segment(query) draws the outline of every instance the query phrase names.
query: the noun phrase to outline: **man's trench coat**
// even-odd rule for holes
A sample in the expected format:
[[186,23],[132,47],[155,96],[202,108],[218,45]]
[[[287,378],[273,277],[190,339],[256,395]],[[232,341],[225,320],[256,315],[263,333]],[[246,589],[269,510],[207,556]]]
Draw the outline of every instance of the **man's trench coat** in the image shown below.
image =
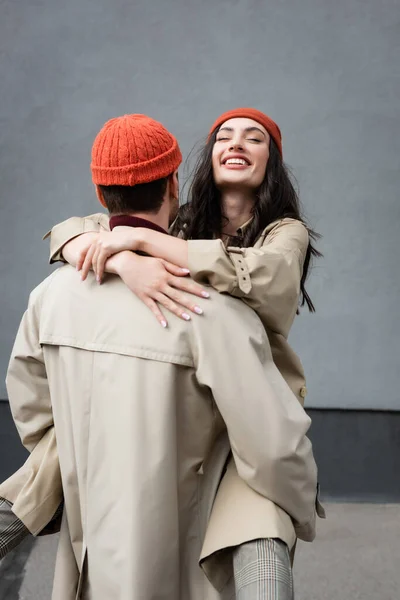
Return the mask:
[[[207,316],[189,324],[171,317],[169,329],[163,331],[145,306],[115,277],[99,287],[92,276],[84,286],[73,268],[66,266],[55,272],[33,292],[14,346],[7,377],[10,405],[22,442],[31,451],[43,444],[50,462],[55,430],[65,504],[53,595],[54,600],[69,600],[78,597],[100,600],[141,598],[151,600],[209,600],[230,598],[232,583],[219,565],[212,565],[208,573],[215,587],[211,585],[198,565],[205,536],[215,496],[231,447],[234,458],[223,481],[244,486],[256,509],[247,519],[254,519],[256,537],[280,537],[291,547],[297,534],[305,539],[314,538],[317,473],[310,443],[306,436],[310,421],[273,362],[268,338],[259,317],[241,301],[211,291],[211,301],[203,301]],[[40,466],[31,461],[32,480],[24,485],[8,486],[8,498],[21,508],[26,524],[37,532],[42,524],[40,509],[29,496],[29,487],[38,477],[45,480]],[[250,538],[242,523],[233,521],[226,537],[242,542]],[[50,512],[54,508],[56,493],[50,485],[47,496],[41,493],[35,498]],[[255,520],[263,513],[264,523]],[[19,484],[26,475],[22,468]]]

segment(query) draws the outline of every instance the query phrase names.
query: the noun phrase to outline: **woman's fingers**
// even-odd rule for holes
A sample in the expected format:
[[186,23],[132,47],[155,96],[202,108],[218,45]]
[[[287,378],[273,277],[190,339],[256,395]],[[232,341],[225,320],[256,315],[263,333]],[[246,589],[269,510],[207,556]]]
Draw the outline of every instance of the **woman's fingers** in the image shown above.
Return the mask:
[[102,280],[104,275],[105,267],[106,262],[110,256],[104,248],[100,248],[98,252],[95,256],[96,262],[95,273],[96,271],[96,278],[100,283]]
[[62,251],[64,258],[71,264],[76,266],[77,271],[81,270],[87,253],[90,247],[98,238],[100,234],[95,232],[89,232],[87,233],[83,233],[72,239],[63,246]]
[[161,293],[157,293],[154,297],[158,303],[180,318],[186,321],[190,321],[191,317],[188,313],[183,306],[178,305],[165,294]]
[[199,315],[203,314],[203,310],[195,301],[192,296],[189,296],[171,286],[167,285],[163,290],[163,294],[175,303],[175,305],[179,305],[192,312]]
[[81,271],[88,249],[89,248],[86,248],[80,251],[77,259],[76,268],[77,271]]
[[100,248],[98,245],[95,250],[95,252],[92,259],[92,265],[93,271],[95,275],[97,281],[100,283],[100,280],[98,276],[97,266],[98,264],[98,257],[100,252]]
[[210,294],[202,287],[193,281],[186,279],[181,279],[190,274],[189,269],[185,269],[177,266],[167,261],[163,261],[163,265],[168,272],[174,276],[169,283],[175,287],[184,291],[195,295],[201,297],[205,298],[209,298]]
[[148,297],[145,297],[141,298],[145,305],[149,308],[163,328],[167,328],[167,321],[161,311],[158,307],[157,303],[154,300],[147,296]]
[[96,250],[96,244],[92,244],[89,248],[87,252],[84,260],[82,265],[81,274],[81,279],[84,280],[86,279],[89,272],[92,266],[92,260]]
[[167,261],[163,260],[162,262],[165,268],[169,273],[178,277],[183,277],[188,276],[190,272],[189,269],[179,267],[176,265]]
[[210,296],[209,292],[205,290],[202,286],[189,279],[183,279],[179,277],[174,276],[168,280],[168,284],[173,287],[184,292],[192,294],[199,297],[205,298],[209,298]]

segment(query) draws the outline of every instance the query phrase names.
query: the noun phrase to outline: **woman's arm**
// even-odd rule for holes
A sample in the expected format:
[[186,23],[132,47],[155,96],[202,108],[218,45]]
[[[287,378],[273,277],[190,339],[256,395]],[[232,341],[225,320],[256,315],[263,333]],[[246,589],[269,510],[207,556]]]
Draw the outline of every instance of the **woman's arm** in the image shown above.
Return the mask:
[[[75,266],[79,257],[79,253],[88,245],[84,241],[83,243],[82,238],[87,240],[91,239],[81,235],[90,233],[95,234],[101,231],[109,231],[109,217],[104,213],[97,213],[86,217],[72,217],[56,225],[45,235],[43,239],[50,237],[50,263],[61,261],[69,262]],[[91,240],[92,242],[95,236],[92,234]]]
[[189,269],[188,246],[188,241],[172,236],[166,236],[161,233],[148,229],[144,229],[138,228],[136,231],[139,238],[138,245],[138,250],[150,255],[161,258],[175,264],[180,267],[185,269]]
[[293,219],[283,219],[269,232],[260,248],[225,247],[221,240],[199,240],[188,242],[189,269],[194,280],[202,284],[209,284],[217,290],[241,298],[256,311],[267,328],[287,336],[297,311],[304,261],[309,241],[308,231],[302,223]]
[[308,230],[299,220],[285,219],[277,223],[265,238],[263,245],[259,248],[225,247],[221,240],[203,240],[189,241],[164,235],[151,230],[138,228],[134,230],[136,250],[167,260],[184,268],[188,268],[193,279],[199,283],[212,285],[217,291],[224,292],[241,298],[255,310],[268,328],[287,336],[294,319],[298,306],[304,261],[309,241]]
[[[167,320],[160,310],[159,304],[184,320],[190,320],[190,312],[201,314],[201,310],[193,296],[208,297],[208,292],[201,286],[186,278],[188,271],[170,262],[155,258],[139,256],[131,252],[122,252],[105,263],[105,271],[119,275],[133,292],[150,308],[157,319],[164,328],[167,324]],[[103,213],[98,213],[85,218],[73,217],[55,226],[45,237],[50,236],[50,263],[61,259],[76,267],[80,270],[91,247],[94,247],[94,242],[109,230],[109,217]],[[120,228],[129,230],[129,244],[119,248],[119,251],[131,246],[131,239],[135,229],[131,228]],[[91,263],[81,271],[84,280],[91,267]],[[157,234],[164,240],[174,239],[162,234]],[[141,228],[142,233],[148,231]]]
[[285,219],[275,224],[265,237],[264,242],[259,248],[225,247],[221,240],[194,240],[186,241],[150,230],[139,228],[116,228],[112,233],[100,236],[88,251],[83,267],[84,277],[92,265],[100,281],[108,257],[125,249],[144,252],[173,262],[184,268],[188,266],[193,279],[199,283],[212,285],[217,291],[227,293],[242,299],[257,312],[266,327],[287,337],[297,311],[303,266],[309,241],[308,231],[301,222],[293,219]]
[[104,271],[107,271],[106,262],[113,255],[126,250],[137,252],[162,259],[181,268],[185,274],[189,274],[188,265],[188,241],[142,227],[134,228],[126,226],[118,226],[110,233],[105,233],[96,237],[90,248],[86,247],[81,259],[78,263],[77,268],[82,270],[82,276],[84,280],[92,267],[99,282],[103,277]]

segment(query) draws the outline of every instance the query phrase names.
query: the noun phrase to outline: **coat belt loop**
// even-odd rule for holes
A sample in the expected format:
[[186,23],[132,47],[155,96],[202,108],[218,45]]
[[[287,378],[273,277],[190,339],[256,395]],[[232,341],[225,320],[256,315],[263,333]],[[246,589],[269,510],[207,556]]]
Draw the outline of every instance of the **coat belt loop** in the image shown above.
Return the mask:
[[228,250],[231,259],[235,267],[239,289],[245,294],[248,294],[252,288],[252,284],[250,275],[247,264],[244,258],[243,253],[243,249],[233,247],[229,247]]

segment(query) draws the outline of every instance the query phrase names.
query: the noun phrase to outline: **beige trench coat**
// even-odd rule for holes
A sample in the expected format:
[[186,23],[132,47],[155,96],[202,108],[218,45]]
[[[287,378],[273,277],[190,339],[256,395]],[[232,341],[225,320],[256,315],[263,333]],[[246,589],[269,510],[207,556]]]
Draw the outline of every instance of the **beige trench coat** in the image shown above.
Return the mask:
[[[197,565],[216,490],[231,447],[242,485],[249,488],[272,520],[271,528],[290,545],[293,529],[289,513],[296,524],[298,534],[310,539],[314,536],[316,468],[307,434],[310,421],[274,364],[264,328],[255,312],[231,297],[212,292],[212,301],[207,303],[207,316],[188,324],[172,316],[170,329],[162,330],[146,307],[114,276],[105,286],[97,286],[92,275],[84,286],[73,268],[65,265],[41,284],[32,294],[14,346],[7,377],[7,386],[13,416],[24,446],[34,454],[55,430],[65,501],[65,508],[53,596],[54,600],[69,600],[80,597],[101,600],[141,598],[148,600],[209,600],[231,598],[231,582],[216,581],[221,593],[216,592]],[[237,476],[230,466],[226,478],[237,485]],[[46,462],[55,460],[47,448]]]
[[[297,220],[287,218],[271,224],[264,230],[254,246],[249,248],[225,247],[221,240],[189,240],[189,266],[192,277],[201,284],[209,284],[219,291],[240,298],[257,312],[263,323],[268,336],[274,361],[285,380],[302,405],[307,394],[306,383],[302,364],[288,342],[287,338],[299,304],[300,284],[309,237],[306,227]],[[277,537],[277,525],[279,518],[274,512],[271,504],[262,501],[249,486],[242,485],[232,461],[230,467],[223,480],[214,504],[201,555],[202,565],[212,580],[222,587],[231,575],[231,564],[228,557],[226,568],[220,551],[256,538]],[[103,213],[98,213],[85,218],[73,217],[55,226],[51,232],[50,262],[62,260],[62,248],[67,241],[83,233],[109,229],[109,216]],[[325,517],[324,510],[317,499],[318,516]],[[292,547],[295,541],[294,529],[288,545]]]

